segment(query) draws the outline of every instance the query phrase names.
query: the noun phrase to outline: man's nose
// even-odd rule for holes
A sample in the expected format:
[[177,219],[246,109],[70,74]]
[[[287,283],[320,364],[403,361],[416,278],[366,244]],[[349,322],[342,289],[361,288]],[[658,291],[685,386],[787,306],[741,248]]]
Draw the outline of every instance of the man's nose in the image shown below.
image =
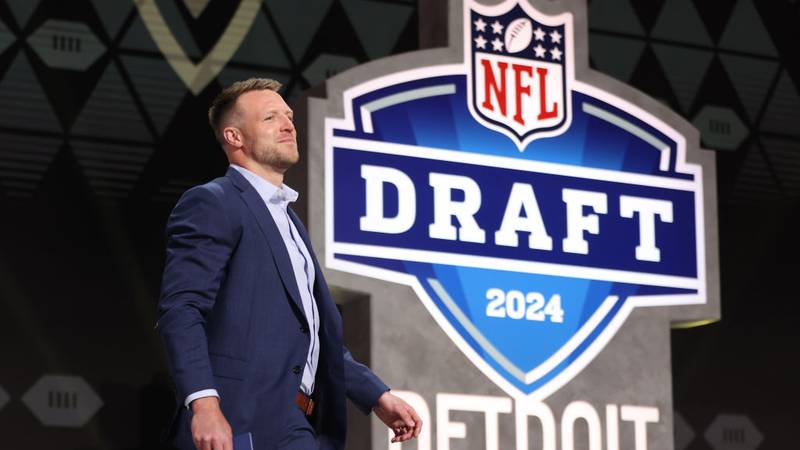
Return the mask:
[[281,127],[282,130],[286,130],[293,131],[294,129],[294,124],[292,120],[287,116],[282,116],[282,120]]

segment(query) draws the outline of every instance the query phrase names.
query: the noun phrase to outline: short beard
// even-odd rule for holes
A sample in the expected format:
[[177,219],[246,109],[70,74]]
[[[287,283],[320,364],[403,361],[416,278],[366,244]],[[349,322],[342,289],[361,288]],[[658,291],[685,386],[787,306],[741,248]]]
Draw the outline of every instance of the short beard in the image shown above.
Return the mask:
[[284,172],[298,162],[299,158],[299,153],[295,150],[294,155],[285,155],[276,148],[271,148],[264,152],[255,152],[253,156],[255,161],[262,165],[268,166],[282,172]]

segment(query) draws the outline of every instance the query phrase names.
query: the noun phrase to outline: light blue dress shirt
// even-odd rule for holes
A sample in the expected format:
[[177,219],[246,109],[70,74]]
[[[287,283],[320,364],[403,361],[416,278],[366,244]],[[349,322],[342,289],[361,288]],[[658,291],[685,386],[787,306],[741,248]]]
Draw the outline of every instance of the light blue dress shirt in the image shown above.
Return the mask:
[[[300,386],[301,391],[310,396],[314,388],[314,382],[319,356],[319,317],[316,302],[313,296],[313,287],[315,279],[315,271],[312,258],[299,233],[288,214],[288,204],[297,200],[298,193],[286,185],[277,187],[249,170],[236,165],[230,165],[244,176],[257,192],[262,199],[276,224],[289,255],[301,298],[303,308],[310,330],[310,342],[308,354]],[[187,408],[194,399],[211,396],[219,396],[215,389],[207,389],[190,394],[185,401]]]

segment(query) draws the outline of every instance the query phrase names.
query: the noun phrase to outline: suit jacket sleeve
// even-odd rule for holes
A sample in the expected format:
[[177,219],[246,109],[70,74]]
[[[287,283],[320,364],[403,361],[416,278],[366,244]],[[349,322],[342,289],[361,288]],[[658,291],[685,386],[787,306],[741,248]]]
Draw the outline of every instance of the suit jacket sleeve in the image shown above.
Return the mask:
[[163,339],[172,375],[179,400],[196,391],[216,388],[209,359],[206,329],[206,320],[214,305],[229,258],[238,240],[237,233],[231,225],[225,211],[222,191],[217,185],[204,185],[189,190],[180,199],[168,220],[166,258],[156,327]]
[[389,390],[389,387],[385,384],[366,366],[354,360],[349,350],[344,346],[344,359],[345,379],[346,395],[363,413],[369,414],[379,398],[383,393]]

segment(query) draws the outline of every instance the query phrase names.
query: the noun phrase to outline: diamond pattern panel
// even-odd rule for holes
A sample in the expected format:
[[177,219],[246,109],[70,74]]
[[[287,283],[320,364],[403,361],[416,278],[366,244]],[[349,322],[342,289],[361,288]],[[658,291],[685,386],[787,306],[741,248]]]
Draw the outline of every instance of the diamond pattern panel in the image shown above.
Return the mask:
[[0,22],[0,54],[4,52],[15,40],[15,36],[10,32],[4,23]]
[[303,2],[298,2],[294,0],[273,0],[265,3],[265,7],[273,17],[280,33],[289,47],[292,57],[295,61],[302,60],[312,42],[315,32],[317,32],[333,2],[332,0],[311,0]]
[[662,8],[661,12],[652,32],[652,36],[661,39],[669,41],[707,46],[711,46],[711,40],[705,27],[692,0],[667,0]]
[[636,39],[622,38],[593,33],[590,37],[590,52],[598,70],[602,71],[624,82],[628,82],[639,61],[645,46],[643,41]]
[[743,200],[773,199],[780,198],[782,193],[772,174],[771,170],[766,160],[758,147],[754,145],[748,150],[746,158],[739,171],[733,193],[736,198]]
[[373,59],[388,55],[396,43],[399,36],[413,11],[413,7],[407,5],[383,3],[366,0],[342,0],[342,4],[360,39],[369,57]]
[[3,144],[0,148],[0,185],[7,195],[17,197],[30,197],[36,192],[46,172],[59,150],[60,140],[42,137],[5,133],[0,133],[0,140]]
[[776,172],[780,179],[786,194],[793,197],[800,197],[800,142],[794,140],[777,138],[763,137],[762,142],[766,153]]
[[131,13],[134,6],[130,0],[91,0],[94,7],[97,12],[106,31],[111,38],[115,38],[127,16]]
[[5,0],[15,18],[20,28],[24,28],[34,11],[38,7],[41,0]]
[[778,69],[778,62],[734,55],[722,54],[720,58],[727,73],[733,84],[739,98],[746,110],[752,122],[757,119]]
[[74,154],[93,191],[99,196],[122,199],[127,198],[140,176],[145,165],[153,152],[153,147],[130,145],[101,144],[88,141],[72,141],[71,146]]
[[800,136],[800,95],[795,84],[787,72],[784,71],[781,75],[777,85],[771,98],[768,103],[765,115],[761,125],[762,130],[778,133]]
[[674,93],[678,99],[683,112],[688,114],[696,96],[701,83],[713,56],[712,52],[708,51],[689,49],[671,45],[663,45],[655,44],[653,48],[662,66],[666,68],[665,74],[670,83]]
[[734,10],[720,41],[720,48],[762,55],[777,56],[777,52],[772,42],[769,34],[751,0],[739,0]]
[[[651,2],[627,2],[623,0],[594,0],[589,2],[590,54],[595,67],[620,79],[626,79],[636,87],[655,96],[679,110],[687,119],[697,115],[699,110],[709,105],[734,111],[751,127],[751,137],[758,141],[762,132],[796,142],[800,137],[800,97],[789,66],[778,55],[777,35],[788,39],[787,29],[781,34],[767,26],[764,10],[776,12],[777,6],[766,7],[751,0],[727,0],[709,5],[695,0],[662,0]],[[762,195],[766,193],[781,195],[780,186],[791,187],[790,175],[777,166],[771,172],[767,162],[757,146],[743,145],[733,158],[731,192],[719,192],[722,201]],[[648,49],[641,57],[630,55],[637,52],[631,41],[648,44],[659,63],[655,65]],[[629,6],[633,10],[649,39],[640,36],[628,13]],[[639,60],[632,70],[627,67],[631,59]],[[800,17],[786,20],[796,22]]]
[[252,27],[237,51],[231,59],[232,62],[256,65],[269,66],[284,68],[289,68],[291,64],[284,51],[281,47],[278,40],[277,35],[264,14],[258,14],[255,19]]
[[43,90],[31,66],[27,57],[24,53],[19,53],[14,62],[0,82],[0,105],[4,105],[0,110],[0,126],[11,129],[40,130],[54,132],[60,131],[61,127]]
[[589,6],[589,13],[592,18],[590,25],[591,29],[619,32],[633,34],[639,36],[644,35],[644,30],[631,5],[630,0],[593,0]]
[[136,91],[142,99],[144,107],[147,111],[159,134],[163,134],[173,117],[181,101],[187,94],[182,84],[170,67],[163,59],[129,56],[123,56],[122,60]]
[[144,122],[131,95],[123,81],[122,76],[114,65],[109,65],[104,75],[101,79],[72,128],[72,133],[83,136],[128,140],[135,141],[149,140],[151,135]]

